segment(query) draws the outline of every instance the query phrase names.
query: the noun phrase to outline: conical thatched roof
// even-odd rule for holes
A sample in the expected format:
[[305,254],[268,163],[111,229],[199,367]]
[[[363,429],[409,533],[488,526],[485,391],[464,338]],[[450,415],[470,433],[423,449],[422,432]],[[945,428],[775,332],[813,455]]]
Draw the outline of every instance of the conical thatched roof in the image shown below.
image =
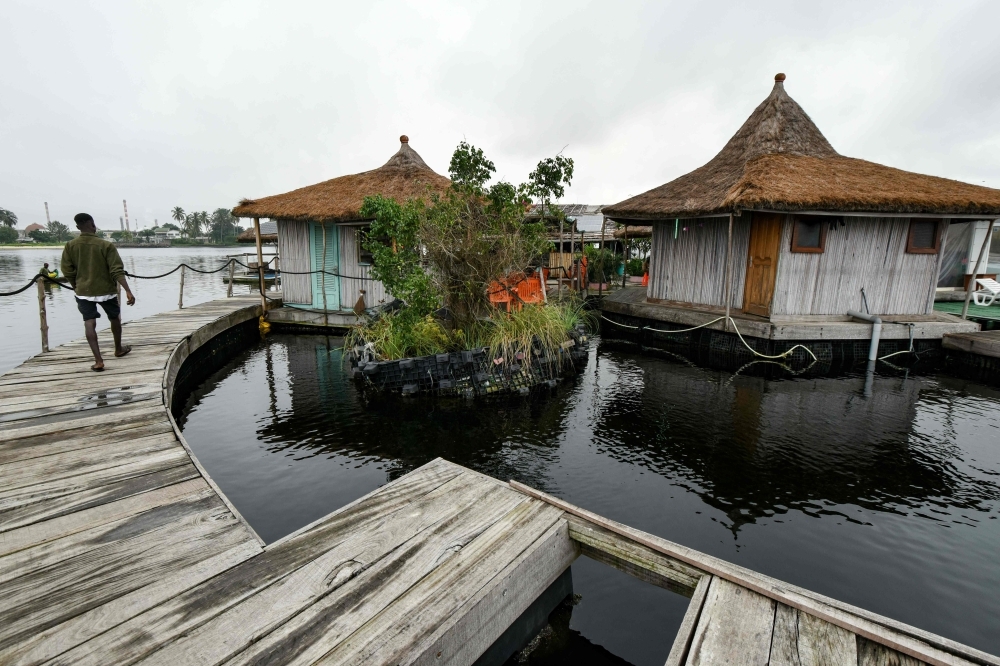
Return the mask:
[[450,186],[450,180],[434,172],[408,144],[408,137],[400,136],[401,148],[382,167],[358,174],[344,176],[282,194],[252,200],[244,199],[233,211],[234,216],[280,219],[339,221],[356,220],[360,218],[359,211],[365,197],[377,194],[392,198],[401,203],[412,198],[428,197],[430,192],[442,192]]
[[756,109],[718,155],[705,165],[660,187],[605,208],[604,214],[615,219],[667,219],[729,213],[754,209],[797,211],[861,212],[904,214],[1000,215],[1000,190],[909,172],[838,154],[804,111],[783,89],[784,74],[777,74],[772,92]]

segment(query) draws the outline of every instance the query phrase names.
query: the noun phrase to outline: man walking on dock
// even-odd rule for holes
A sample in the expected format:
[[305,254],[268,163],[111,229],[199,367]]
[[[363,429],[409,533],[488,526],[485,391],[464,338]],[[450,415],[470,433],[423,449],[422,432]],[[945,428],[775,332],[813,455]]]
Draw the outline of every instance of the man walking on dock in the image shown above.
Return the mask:
[[131,351],[131,346],[121,344],[122,330],[116,284],[121,285],[127,296],[127,304],[131,307],[136,301],[126,280],[123,263],[114,244],[98,237],[96,225],[92,216],[86,213],[79,213],[74,217],[80,236],[68,242],[64,248],[61,261],[61,271],[75,290],[77,306],[84,318],[86,337],[95,359],[92,370],[99,372],[104,370],[104,363],[99,346],[96,327],[99,316],[98,303],[108,316],[115,343],[115,357],[122,357]]

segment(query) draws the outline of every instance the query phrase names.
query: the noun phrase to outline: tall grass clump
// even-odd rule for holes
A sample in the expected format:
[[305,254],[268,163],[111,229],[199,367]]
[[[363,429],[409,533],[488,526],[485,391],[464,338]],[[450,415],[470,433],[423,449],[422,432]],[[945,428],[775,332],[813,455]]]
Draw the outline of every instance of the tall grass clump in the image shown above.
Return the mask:
[[376,360],[394,360],[416,356],[425,356],[449,351],[453,345],[452,338],[432,316],[414,317],[406,310],[381,314],[379,317],[370,319],[352,328],[345,337],[345,348],[364,348],[370,351]]
[[487,348],[494,358],[503,358],[505,363],[513,363],[519,351],[526,357],[535,346],[553,355],[570,337],[569,332],[581,325],[586,328],[592,328],[591,314],[584,310],[582,302],[566,302],[532,305],[526,305],[519,310],[509,313],[498,311],[491,319],[479,321],[467,337],[472,346]]

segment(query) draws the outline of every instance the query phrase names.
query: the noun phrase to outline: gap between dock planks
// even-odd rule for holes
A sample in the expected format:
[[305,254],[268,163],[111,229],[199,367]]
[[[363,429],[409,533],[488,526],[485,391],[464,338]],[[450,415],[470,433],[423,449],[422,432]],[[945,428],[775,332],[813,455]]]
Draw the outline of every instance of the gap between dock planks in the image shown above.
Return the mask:
[[[674,559],[680,563],[737,586],[771,602],[777,602],[841,628],[873,643],[935,666],[963,666],[969,664],[980,664],[984,666],[1000,666],[1000,658],[934,634],[760,574],[603,517],[515,481],[510,480],[511,487],[532,497],[544,501],[600,528]],[[571,538],[577,538],[573,532],[571,520]]]

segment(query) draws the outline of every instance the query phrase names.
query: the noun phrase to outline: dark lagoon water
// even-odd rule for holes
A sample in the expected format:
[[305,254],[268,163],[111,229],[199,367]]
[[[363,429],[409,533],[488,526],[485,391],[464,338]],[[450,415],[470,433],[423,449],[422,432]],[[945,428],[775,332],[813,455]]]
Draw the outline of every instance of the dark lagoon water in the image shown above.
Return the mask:
[[[191,446],[219,485],[266,541],[275,540],[439,455],[503,480],[513,478],[611,518],[739,564],[994,653],[1000,651],[1000,390],[942,375],[876,374],[870,397],[864,397],[864,376],[764,379],[606,349],[594,343],[586,370],[550,395],[500,402],[410,400],[366,403],[343,372],[337,338],[277,334],[243,352],[202,384],[188,399],[181,422]],[[546,662],[663,664],[688,600],[581,557],[573,567],[578,604],[565,614],[569,628]]]

